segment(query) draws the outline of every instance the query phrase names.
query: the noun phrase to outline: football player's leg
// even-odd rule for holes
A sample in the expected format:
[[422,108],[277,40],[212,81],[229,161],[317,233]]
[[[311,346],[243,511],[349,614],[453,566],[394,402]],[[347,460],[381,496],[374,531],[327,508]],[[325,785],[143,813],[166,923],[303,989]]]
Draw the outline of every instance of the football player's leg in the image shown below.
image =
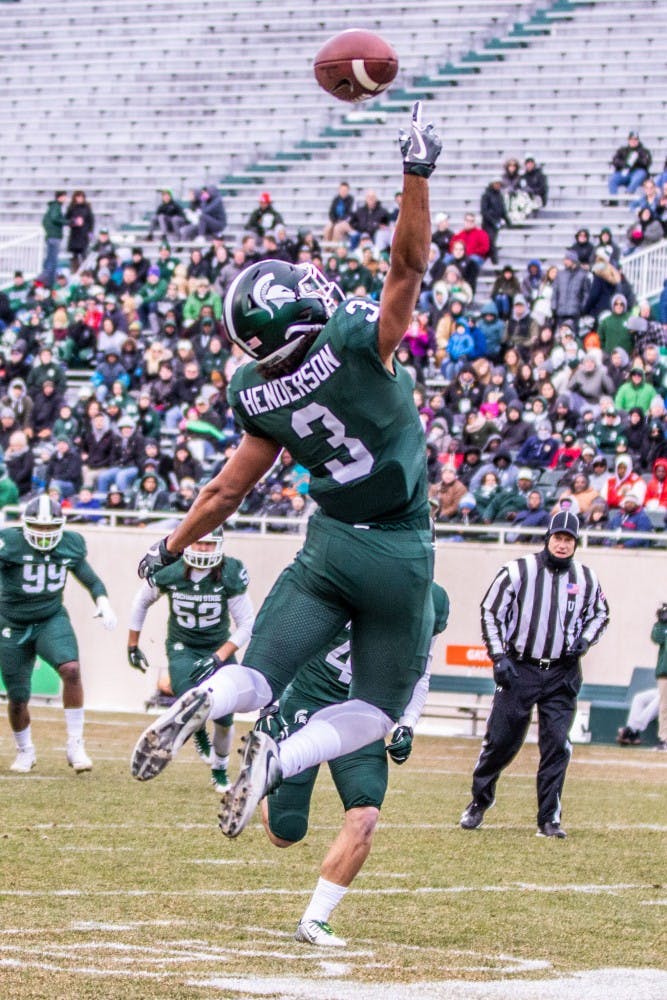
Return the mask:
[[300,922],[295,937],[299,940],[325,946],[342,946],[346,942],[334,934],[329,924],[330,915],[344,897],[353,880],[361,869],[371,849],[373,837],[387,785],[387,760],[383,741],[378,741],[368,746],[330,762],[331,773],[345,809],[345,819],[341,830],[330,847],[322,863],[318,883]]
[[77,773],[92,770],[92,762],[86,752],[83,739],[84,721],[84,694],[79,659],[78,644],[68,615],[64,608],[38,627],[36,638],[36,648],[38,655],[57,670],[63,682],[63,703],[67,735],[66,757],[69,764]]
[[23,643],[19,641],[26,631],[25,627],[16,630],[5,624],[0,630],[0,670],[8,701],[8,718],[14,737],[17,753],[10,770],[20,773],[28,773],[36,765],[36,754],[32,740],[29,707],[31,676],[35,661],[34,646],[32,642]]
[[283,782],[273,793],[262,800],[262,819],[266,833],[271,843],[278,847],[289,847],[303,839],[307,833],[311,798],[319,767],[313,767]]

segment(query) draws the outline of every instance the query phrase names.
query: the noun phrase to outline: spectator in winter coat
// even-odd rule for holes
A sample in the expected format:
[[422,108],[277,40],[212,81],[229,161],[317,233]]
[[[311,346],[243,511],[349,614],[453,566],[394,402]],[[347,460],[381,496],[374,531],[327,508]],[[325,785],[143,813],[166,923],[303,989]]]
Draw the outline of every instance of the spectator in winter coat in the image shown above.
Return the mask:
[[621,499],[627,494],[631,492],[639,498],[640,506],[643,505],[646,489],[646,484],[640,475],[634,471],[631,457],[625,453],[616,457],[614,465],[614,474],[608,479],[604,490],[600,491],[610,509],[620,507]]
[[521,281],[521,293],[531,309],[534,303],[540,295],[543,277],[542,268],[540,261],[536,257],[528,261],[525,273]]
[[431,491],[431,496],[438,504],[435,514],[435,520],[440,522],[453,520],[457,515],[459,502],[467,491],[466,485],[458,478],[455,468],[448,463],[442,469],[439,483]]
[[26,381],[27,391],[32,395],[47,379],[54,383],[58,395],[63,396],[66,388],[66,376],[64,368],[58,363],[53,360],[53,353],[50,347],[45,346],[40,349],[38,358],[30,372]]
[[506,338],[506,322],[499,318],[498,309],[494,301],[490,300],[482,304],[480,311],[480,316],[476,323],[478,329],[484,337],[486,342],[486,356],[495,362],[500,358]]
[[24,432],[16,431],[11,435],[4,457],[7,468],[8,475],[16,485],[20,496],[22,497],[31,492],[34,463],[34,456],[28,445],[28,440]]
[[617,390],[626,380],[629,374],[630,368],[630,358],[628,352],[622,347],[618,346],[612,350],[606,365],[606,369],[609,376],[614,385],[614,395]]
[[568,391],[577,395],[587,404],[592,406],[597,410],[597,404],[602,394],[613,395],[615,392],[615,386],[613,381],[599,359],[599,351],[588,351],[584,356],[580,364],[574,369],[568,383]]
[[[526,498],[526,507],[516,512],[512,522],[515,527],[528,528],[528,527],[547,528],[551,517],[545,508],[541,492],[536,488],[530,488]],[[532,544],[538,543],[543,538],[543,532],[535,535],[523,535],[506,533],[506,539],[508,543],[522,542]]]
[[158,229],[163,238],[179,236],[182,229],[187,223],[184,211],[180,204],[175,199],[172,190],[167,188],[159,191],[161,200],[151,220],[147,238],[152,241],[155,230]]
[[584,268],[588,268],[592,267],[595,256],[595,247],[590,238],[590,233],[588,229],[583,227],[575,233],[575,241],[568,249],[574,252],[577,256],[579,262]]
[[653,463],[652,476],[647,485],[645,497],[645,506],[647,510],[652,510],[662,508],[667,509],[667,457],[663,458],[659,458]]
[[32,400],[28,394],[25,382],[20,378],[15,378],[10,382],[7,395],[3,397],[1,405],[12,410],[16,420],[17,428],[24,429],[30,425],[30,420],[33,404]]
[[629,317],[627,298],[622,294],[618,293],[612,296],[611,305],[612,312],[601,320],[598,326],[598,333],[601,348],[605,354],[609,355],[617,347],[622,347],[628,356],[632,356],[634,349],[634,340],[633,335],[628,329],[626,324]]
[[501,430],[501,437],[503,449],[513,452],[517,452],[531,434],[531,426],[523,420],[523,405],[518,398],[507,404],[505,416],[505,423]]
[[62,435],[55,440],[55,449],[47,463],[47,476],[49,485],[56,485],[59,489],[62,497],[66,498],[71,496],[81,488],[82,480],[82,465],[80,455],[73,447],[68,437]]
[[524,169],[519,181],[519,189],[528,193],[533,203],[533,213],[537,212],[540,208],[546,206],[548,199],[548,183],[547,178],[542,169],[537,164],[534,156],[529,153],[524,157]]
[[42,219],[42,225],[45,237],[45,255],[40,279],[47,288],[54,286],[58,265],[60,247],[66,222],[63,210],[64,203],[66,199],[66,192],[62,190],[57,190],[52,201],[48,203],[47,208]]
[[145,456],[145,444],[144,439],[135,422],[130,416],[122,416],[118,422],[115,462],[114,466],[99,473],[97,483],[97,491],[102,492],[107,492],[113,484],[116,484],[122,493],[128,493],[136,478]]
[[609,531],[619,531],[622,536],[617,543],[618,547],[628,548],[647,547],[651,542],[647,539],[638,539],[633,537],[634,533],[643,532],[653,533],[653,526],[648,514],[642,509],[642,499],[638,492],[630,491],[621,498],[618,509],[610,513]]
[[506,264],[496,278],[491,289],[491,297],[496,304],[498,312],[498,316],[503,319],[507,319],[511,313],[512,303],[516,295],[520,294],[520,283],[511,264]]
[[551,423],[547,420],[541,419],[535,426],[535,433],[529,436],[520,449],[516,457],[516,464],[523,466],[527,466],[532,469],[547,468],[558,448],[558,442],[552,435]]
[[375,190],[369,189],[364,193],[364,200],[355,207],[349,219],[349,225],[351,230],[349,244],[351,249],[356,249],[363,234],[367,234],[378,251],[382,252],[389,245],[390,233],[390,216],[388,211],[378,198]]
[[659,459],[667,458],[667,442],[663,423],[659,420],[652,419],[648,421],[645,439],[642,444],[640,456],[641,468],[645,470],[652,470],[655,462]]
[[[185,225],[181,227],[181,238],[188,240],[192,239],[196,236],[204,238],[223,234],[227,224],[226,211],[222,197],[216,186],[210,185],[191,192],[190,210],[196,214],[196,221]],[[282,217],[277,220],[282,222]]]
[[30,425],[31,437],[43,440],[50,439],[52,435],[52,429],[59,412],[61,402],[61,398],[56,392],[55,384],[50,380],[46,380],[34,394],[33,399],[33,406],[30,419]]
[[100,472],[115,466],[119,450],[118,443],[118,438],[111,428],[108,416],[99,412],[92,420],[91,426],[82,435],[82,443],[81,456],[84,463],[84,482],[89,488],[93,488]]
[[442,363],[441,368],[442,373],[446,379],[453,380],[469,360],[474,356],[475,346],[469,323],[463,319],[459,319],[456,324],[447,344],[445,358]]
[[480,268],[490,253],[490,239],[484,229],[478,226],[474,213],[468,212],[464,214],[463,227],[459,232],[455,233],[450,242],[449,251],[451,255],[454,241],[462,241],[465,247],[466,255],[474,260]]
[[69,227],[69,234],[67,248],[71,256],[70,268],[73,274],[77,272],[86,255],[95,224],[94,214],[83,190],[75,190],[73,194],[69,205],[65,213],[66,222]]
[[572,498],[576,503],[579,514],[584,517],[588,514],[592,504],[596,499],[600,498],[600,493],[595,487],[591,485],[589,478],[585,473],[579,472],[574,477],[571,487],[567,487],[558,495],[558,503],[552,511],[552,514],[558,512],[560,501],[566,498]]
[[563,268],[559,270],[553,282],[551,298],[551,307],[555,322],[559,326],[566,320],[572,321],[576,332],[588,295],[589,279],[587,274],[581,267],[577,253],[572,250],[566,250],[563,259]]
[[502,227],[511,225],[502,191],[502,180],[499,176],[491,180],[481,196],[480,208],[482,227],[489,239],[489,251],[488,255],[493,265],[498,263],[497,240],[499,231]]
[[631,368],[628,380],[620,386],[614,399],[615,405],[627,414],[631,408],[638,407],[645,415],[648,411],[651,401],[656,394],[656,390],[651,384],[646,382],[641,364],[636,364]]
[[324,228],[323,237],[325,241],[343,242],[350,231],[349,220],[354,208],[354,200],[347,181],[341,181],[337,193],[331,201],[328,212],[328,221]]
[[621,274],[611,262],[610,257],[611,250],[603,247],[596,247],[594,261],[591,269],[593,277],[584,310],[584,314],[593,316],[597,320],[602,313],[611,310],[611,301],[621,282]]
[[611,197],[608,203],[616,204],[615,196],[620,187],[626,187],[629,193],[634,193],[641,185],[648,175],[652,160],[652,154],[641,142],[637,131],[633,130],[628,133],[627,144],[622,146],[617,149],[611,162],[613,171],[608,180],[608,190]]

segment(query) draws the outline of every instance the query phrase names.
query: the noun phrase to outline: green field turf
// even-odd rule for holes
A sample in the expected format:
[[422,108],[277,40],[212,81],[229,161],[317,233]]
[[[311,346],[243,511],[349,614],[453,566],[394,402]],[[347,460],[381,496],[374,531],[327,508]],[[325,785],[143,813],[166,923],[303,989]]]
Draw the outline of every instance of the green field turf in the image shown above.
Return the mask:
[[[480,746],[477,739],[419,737],[409,763],[391,768],[390,789],[369,862],[332,919],[335,931],[349,941],[346,949],[319,950],[293,942],[293,932],[318,875],[319,863],[340,822],[341,810],[327,772],[320,781],[307,840],[286,852],[271,847],[257,821],[236,841],[228,841],[217,831],[217,796],[209,786],[207,770],[188,745],[162,776],[143,785],[129,777],[129,753],[147,717],[88,713],[87,748],[96,763],[92,773],[77,776],[66,766],[62,712],[36,707],[32,718],[39,765],[28,777],[9,773],[14,747],[5,721],[0,730],[0,997],[137,1000],[226,997],[327,998],[469,998],[626,997],[621,987],[627,979],[628,996],[663,1000],[667,995],[665,920],[667,916],[667,755],[640,748],[576,746],[565,789],[563,823],[570,836],[563,842],[535,837],[535,746],[526,746],[499,785],[498,802],[480,831],[462,832],[457,821],[469,798],[470,774]],[[628,969],[617,990],[606,986],[607,969]]]

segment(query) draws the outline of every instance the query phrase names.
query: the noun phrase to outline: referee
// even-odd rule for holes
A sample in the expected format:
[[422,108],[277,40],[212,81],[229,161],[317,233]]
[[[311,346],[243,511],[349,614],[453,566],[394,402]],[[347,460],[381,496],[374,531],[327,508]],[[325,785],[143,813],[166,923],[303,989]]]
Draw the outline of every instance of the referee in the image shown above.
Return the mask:
[[472,799],[460,819],[461,828],[471,831],[481,826],[485,812],[494,804],[496,783],[502,770],[512,761],[525,741],[533,706],[537,705],[540,760],[537,776],[538,836],[563,838],[567,835],[560,825],[562,788],[572,749],[568,737],[581,684],[580,658],[601,637],[609,621],[609,608],[594,572],[573,558],[579,535],[579,519],[571,511],[559,511],[551,519],[542,551],[507,563],[500,569],[481,603],[482,635],[492,662],[496,691],[479,758],[473,772]]

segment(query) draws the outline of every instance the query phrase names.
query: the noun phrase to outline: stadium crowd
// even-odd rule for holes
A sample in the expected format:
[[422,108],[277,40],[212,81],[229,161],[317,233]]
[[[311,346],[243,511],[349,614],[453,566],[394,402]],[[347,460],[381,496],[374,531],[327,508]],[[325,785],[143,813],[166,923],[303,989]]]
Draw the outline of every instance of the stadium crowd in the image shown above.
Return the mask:
[[[227,382],[246,358],[226,337],[221,302],[234,277],[249,263],[264,258],[313,262],[349,296],[380,298],[401,196],[389,210],[368,190],[357,203],[343,180],[329,207],[321,238],[306,228],[291,236],[269,193],[263,192],[239,239],[229,245],[223,201],[213,186],[191,193],[190,208],[180,206],[169,190],[162,191],[146,239],[161,231],[153,252],[115,244],[105,227],[93,234],[94,215],[84,193],[78,190],[65,210],[66,193],[58,190],[43,219],[48,244],[44,272],[32,281],[19,271],[0,295],[2,354],[0,361],[0,502],[4,508],[46,489],[74,516],[103,520],[94,510],[135,511],[125,522],[142,524],[141,512],[185,512],[202,484],[216,474],[236,448],[240,435],[226,400]],[[588,529],[619,529],[619,545],[641,544],[630,534],[662,526],[667,507],[667,285],[658,303],[639,302],[623,273],[623,253],[607,227],[594,236],[582,227],[557,263],[530,260],[523,271],[497,263],[497,232],[540,210],[549,196],[546,176],[530,154],[523,165],[511,158],[482,194],[479,217],[468,211],[455,232],[444,212],[434,218],[430,258],[418,304],[397,356],[413,377],[415,400],[427,435],[431,494],[437,522],[544,526],[551,511],[562,504],[579,513]],[[267,517],[275,531],[309,515],[308,475],[284,452],[278,464],[248,497],[239,513]],[[70,269],[55,254],[68,224]],[[477,291],[482,269],[495,275],[484,296]]]

